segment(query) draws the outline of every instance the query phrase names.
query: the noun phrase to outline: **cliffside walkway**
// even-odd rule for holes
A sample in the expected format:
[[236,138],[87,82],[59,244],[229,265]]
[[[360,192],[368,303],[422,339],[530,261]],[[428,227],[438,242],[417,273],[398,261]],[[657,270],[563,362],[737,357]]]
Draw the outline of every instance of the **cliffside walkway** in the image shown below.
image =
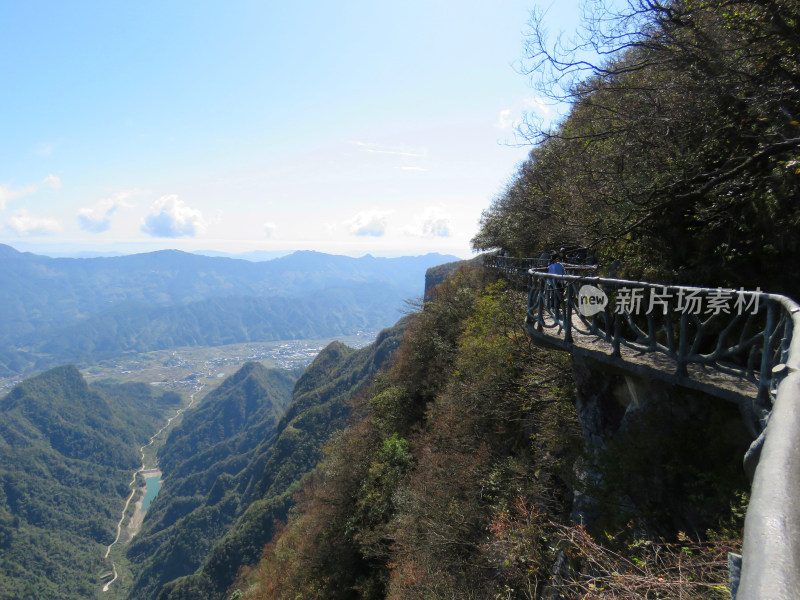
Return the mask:
[[738,600],[773,600],[796,598],[800,591],[800,334],[800,306],[785,296],[757,291],[665,285],[594,276],[591,268],[566,264],[566,275],[549,274],[544,260],[487,255],[483,265],[499,272],[528,291],[526,326],[530,336],[541,344],[589,357],[614,370],[653,378],[736,402],[755,441],[749,453],[756,463],[746,520]]

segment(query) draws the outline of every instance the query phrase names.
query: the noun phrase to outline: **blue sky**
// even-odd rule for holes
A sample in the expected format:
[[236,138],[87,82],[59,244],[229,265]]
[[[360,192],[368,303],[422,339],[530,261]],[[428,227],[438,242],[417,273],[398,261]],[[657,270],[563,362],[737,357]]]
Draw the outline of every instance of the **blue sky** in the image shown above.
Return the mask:
[[[439,251],[466,257],[481,214],[531,149],[516,145],[513,128],[526,110],[546,118],[554,114],[513,66],[522,55],[524,30],[535,2],[506,1],[306,2],[193,1],[51,2],[0,0],[0,115],[0,241],[21,249],[53,254],[86,250],[132,252],[168,248],[229,251],[310,249],[341,254],[400,255]],[[548,6],[552,31],[573,29],[578,15],[576,2]]]

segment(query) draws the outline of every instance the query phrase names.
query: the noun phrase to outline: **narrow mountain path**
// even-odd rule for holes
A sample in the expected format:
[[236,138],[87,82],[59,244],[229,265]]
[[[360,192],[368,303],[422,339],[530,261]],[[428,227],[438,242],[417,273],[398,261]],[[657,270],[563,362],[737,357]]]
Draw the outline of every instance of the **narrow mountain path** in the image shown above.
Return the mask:
[[[186,410],[192,407],[195,401],[195,396],[203,389],[201,385],[201,388],[191,394],[189,403],[184,407],[178,410],[175,415],[169,418],[164,426],[150,438],[148,443],[140,447],[140,451],[142,463],[141,467],[134,472],[131,482],[129,484],[131,491],[122,510],[121,517],[117,525],[117,533],[115,539],[107,548],[104,559],[108,560],[113,546],[119,542],[126,513],[136,491],[135,484],[137,476],[141,473],[145,472],[148,468],[145,463],[145,449],[154,443],[155,439],[165,430],[170,426],[173,420],[179,416]],[[103,586],[102,591],[107,592],[112,584],[117,580],[118,576],[115,564],[111,560],[111,565],[113,574],[113,578]]]

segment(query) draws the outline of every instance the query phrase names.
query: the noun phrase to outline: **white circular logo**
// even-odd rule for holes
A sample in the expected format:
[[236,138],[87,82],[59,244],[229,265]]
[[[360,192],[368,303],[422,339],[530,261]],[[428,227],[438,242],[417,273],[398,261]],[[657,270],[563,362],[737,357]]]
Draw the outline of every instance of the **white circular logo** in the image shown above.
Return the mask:
[[592,316],[603,311],[608,303],[608,298],[604,291],[592,285],[584,285],[579,289],[578,300],[578,310],[584,316]]

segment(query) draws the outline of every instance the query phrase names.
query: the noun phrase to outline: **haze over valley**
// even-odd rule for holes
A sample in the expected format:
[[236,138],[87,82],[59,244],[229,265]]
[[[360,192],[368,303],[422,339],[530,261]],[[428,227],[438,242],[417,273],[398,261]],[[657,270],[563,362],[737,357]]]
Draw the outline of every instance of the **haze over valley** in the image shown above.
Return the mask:
[[0,376],[10,378],[65,363],[86,364],[120,356],[192,346],[220,346],[245,343],[330,338],[377,330],[394,324],[405,308],[405,302],[422,296],[426,268],[457,258],[435,254],[401,258],[349,257],[310,252],[299,252],[264,262],[201,256],[171,250],[112,258],[56,259],[17,251],[0,244]]

